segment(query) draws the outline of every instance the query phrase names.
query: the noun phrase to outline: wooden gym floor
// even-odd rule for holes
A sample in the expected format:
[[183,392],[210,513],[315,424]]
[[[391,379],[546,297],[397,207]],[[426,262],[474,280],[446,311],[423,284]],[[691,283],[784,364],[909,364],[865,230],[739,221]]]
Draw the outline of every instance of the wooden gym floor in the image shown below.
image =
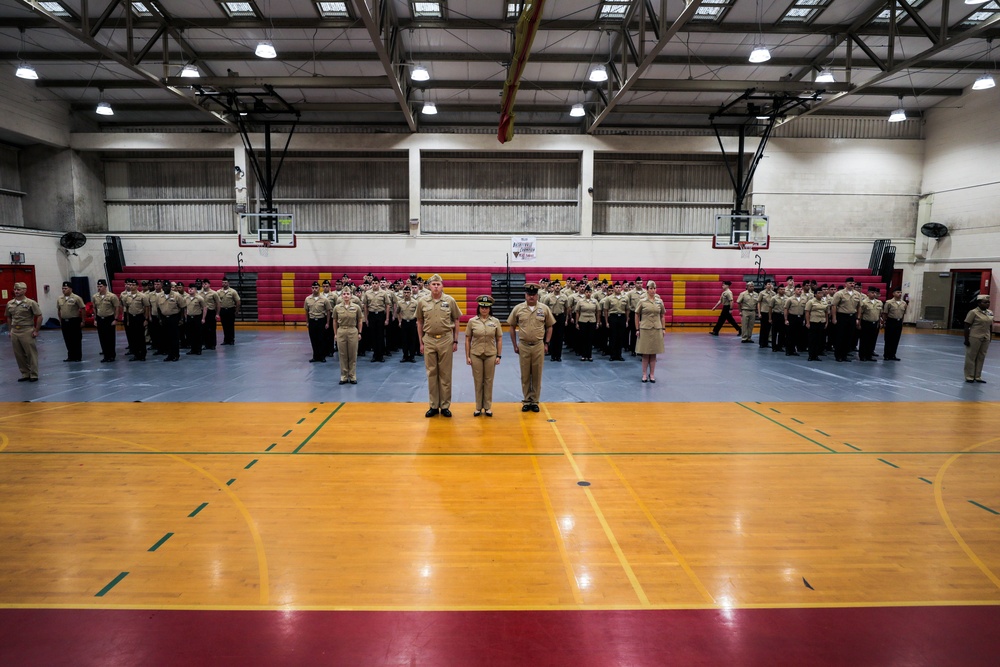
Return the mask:
[[1000,403],[969,400],[924,402],[545,403],[540,414],[521,413],[516,404],[497,404],[494,419],[473,418],[471,405],[457,403],[453,420],[423,418],[424,405],[351,402],[269,403],[0,403],[0,665],[315,664],[465,665],[862,664],[950,665],[997,664],[1000,646]]

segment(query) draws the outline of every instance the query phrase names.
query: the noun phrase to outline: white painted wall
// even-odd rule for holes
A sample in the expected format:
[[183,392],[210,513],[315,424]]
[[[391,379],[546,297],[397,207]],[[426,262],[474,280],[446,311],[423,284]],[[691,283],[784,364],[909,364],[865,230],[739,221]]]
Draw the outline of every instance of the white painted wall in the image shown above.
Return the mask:
[[61,233],[7,228],[0,228],[0,263],[9,263],[9,252],[19,251],[25,254],[25,265],[33,265],[35,269],[37,294],[44,318],[56,317],[56,300],[61,294],[61,283],[73,276],[90,276],[91,291],[96,291],[96,281],[103,273],[103,236],[89,238],[86,246],[76,251],[76,256],[67,254],[58,244]]

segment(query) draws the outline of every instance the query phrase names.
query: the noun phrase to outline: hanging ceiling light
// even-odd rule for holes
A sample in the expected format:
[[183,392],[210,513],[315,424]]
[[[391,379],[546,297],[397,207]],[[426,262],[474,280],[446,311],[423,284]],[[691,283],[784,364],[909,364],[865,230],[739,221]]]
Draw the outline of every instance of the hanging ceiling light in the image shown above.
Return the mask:
[[97,105],[95,112],[99,115],[110,116],[115,114],[109,102],[105,101],[100,101]]
[[569,114],[572,117],[583,117],[586,112],[583,104],[579,103],[572,105]]
[[835,82],[834,76],[831,70],[825,67],[819,73],[816,77],[815,82],[818,83],[831,83]]
[[593,82],[604,82],[608,80],[608,76],[606,66],[602,64],[599,64],[589,73],[589,80]]
[[992,75],[988,73],[979,76],[972,86],[972,90],[986,90],[995,87],[995,81]]
[[749,57],[749,62],[757,64],[767,62],[771,57],[769,50],[761,44],[754,47]]
[[902,95],[899,99],[900,107],[892,111],[889,117],[889,122],[901,122],[906,120],[907,118],[905,110],[902,105]]
[[277,54],[275,48],[270,40],[262,40],[257,45],[255,51],[255,55],[260,58],[271,59],[275,58]]
[[438,114],[435,103],[431,102],[424,102],[422,109],[422,113],[425,115],[434,115]]
[[429,71],[425,67],[421,66],[417,66],[412,69],[410,76],[411,80],[420,82],[427,81],[430,79]]
[[989,1],[987,0],[965,0],[965,4],[968,5],[975,5],[984,4]]
[[196,65],[189,63],[182,68],[180,75],[183,78],[189,78],[200,77],[200,72]]
[[39,78],[37,73],[33,66],[24,61],[21,61],[15,73],[18,78],[32,80],[36,80]]

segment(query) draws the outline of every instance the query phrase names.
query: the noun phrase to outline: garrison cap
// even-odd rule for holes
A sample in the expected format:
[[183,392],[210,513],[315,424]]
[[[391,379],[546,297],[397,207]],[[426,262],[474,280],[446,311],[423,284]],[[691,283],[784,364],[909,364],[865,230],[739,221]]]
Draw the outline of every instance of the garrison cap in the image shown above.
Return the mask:
[[19,289],[24,290],[28,289],[26,283],[22,282],[16,282],[14,285],[14,289]]
[[494,300],[492,296],[488,295],[482,295],[477,298],[477,305],[480,307],[490,307],[494,304]]
[[314,287],[320,287],[320,283],[318,281],[314,281],[311,286]]
[[188,287],[192,289],[197,289],[199,285],[198,284],[197,282],[192,282],[188,284]]
[[72,283],[69,281],[63,281],[62,286],[63,287],[72,287]]
[[99,287],[100,286],[103,285],[103,286],[107,286],[107,281],[104,279],[98,279],[97,283]]
[[537,294],[539,288],[537,284],[533,283],[526,283],[524,289],[526,294]]

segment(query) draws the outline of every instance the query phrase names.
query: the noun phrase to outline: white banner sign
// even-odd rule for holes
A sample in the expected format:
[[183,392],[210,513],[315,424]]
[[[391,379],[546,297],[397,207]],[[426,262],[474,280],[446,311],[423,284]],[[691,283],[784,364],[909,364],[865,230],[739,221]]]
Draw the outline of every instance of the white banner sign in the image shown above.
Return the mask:
[[536,241],[536,237],[512,237],[511,242],[511,252],[514,261],[518,262],[527,261],[532,261],[536,260],[537,246]]

